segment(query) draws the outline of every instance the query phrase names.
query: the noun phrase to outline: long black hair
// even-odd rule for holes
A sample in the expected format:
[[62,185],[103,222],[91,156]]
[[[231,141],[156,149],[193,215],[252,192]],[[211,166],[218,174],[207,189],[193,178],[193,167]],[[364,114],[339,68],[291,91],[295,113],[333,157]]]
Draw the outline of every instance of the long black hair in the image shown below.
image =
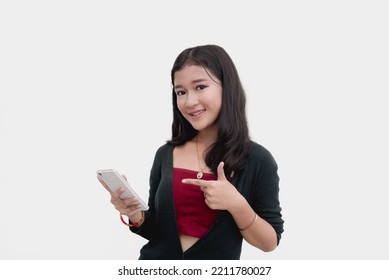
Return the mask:
[[186,49],[179,54],[174,63],[171,72],[173,107],[172,139],[167,142],[174,146],[178,146],[182,145],[196,136],[198,131],[184,118],[177,106],[177,98],[174,88],[174,76],[176,71],[180,70],[187,65],[194,65],[201,66],[212,73],[221,83],[222,89],[222,103],[220,112],[217,122],[218,126],[217,138],[215,142],[206,152],[205,161],[207,165],[216,175],[218,164],[224,160],[224,172],[229,177],[233,171],[237,171],[243,168],[246,164],[248,147],[250,141],[245,109],[246,101],[245,93],[243,88],[236,68],[232,60],[226,51],[222,47],[215,45],[204,45]]

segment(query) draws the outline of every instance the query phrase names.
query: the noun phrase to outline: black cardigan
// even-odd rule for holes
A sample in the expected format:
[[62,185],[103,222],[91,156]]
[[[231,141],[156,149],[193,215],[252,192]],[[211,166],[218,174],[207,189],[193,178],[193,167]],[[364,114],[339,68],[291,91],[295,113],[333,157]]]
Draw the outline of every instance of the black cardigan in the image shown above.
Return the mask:
[[[185,252],[182,251],[177,228],[172,188],[173,160],[173,149],[171,145],[166,144],[157,149],[150,175],[149,210],[145,212],[145,220],[141,227],[129,229],[150,241],[142,247],[139,259],[147,259],[151,260],[164,259],[240,259],[242,243],[242,236],[231,215],[227,210],[219,211],[215,221],[207,233]],[[283,229],[283,222],[279,198],[279,179],[277,171],[277,164],[268,150],[254,142],[250,142],[248,161],[244,169],[234,174],[232,183],[246,199],[257,214],[271,224],[277,233],[277,243],[279,243]]]

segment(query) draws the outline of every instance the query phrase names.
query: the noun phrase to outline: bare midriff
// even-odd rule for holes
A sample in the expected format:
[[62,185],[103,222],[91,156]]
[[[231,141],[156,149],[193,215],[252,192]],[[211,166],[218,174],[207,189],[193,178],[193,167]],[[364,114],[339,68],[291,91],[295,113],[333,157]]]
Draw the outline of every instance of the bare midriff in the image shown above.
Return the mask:
[[199,238],[194,237],[186,235],[180,234],[180,239],[181,245],[183,252],[184,252],[194,245],[199,239]]

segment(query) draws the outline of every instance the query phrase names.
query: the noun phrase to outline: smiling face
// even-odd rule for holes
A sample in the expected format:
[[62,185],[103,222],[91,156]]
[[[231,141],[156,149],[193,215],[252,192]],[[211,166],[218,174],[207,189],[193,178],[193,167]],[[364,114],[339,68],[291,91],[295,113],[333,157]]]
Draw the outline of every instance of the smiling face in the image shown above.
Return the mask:
[[174,77],[174,88],[177,98],[177,106],[181,113],[185,118],[194,128],[200,132],[210,131],[214,134],[217,130],[217,120],[220,112],[222,101],[222,88],[221,83],[212,73],[201,66],[193,65],[188,65],[175,72]]

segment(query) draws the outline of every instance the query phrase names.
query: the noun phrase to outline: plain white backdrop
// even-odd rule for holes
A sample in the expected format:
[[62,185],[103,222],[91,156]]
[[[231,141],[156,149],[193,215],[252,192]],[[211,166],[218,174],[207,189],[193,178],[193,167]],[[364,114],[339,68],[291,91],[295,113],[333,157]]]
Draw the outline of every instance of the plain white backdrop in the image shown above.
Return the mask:
[[171,101],[170,69],[176,56],[185,48],[203,44],[217,44],[225,48],[235,62],[247,94],[247,112],[252,138],[270,150],[279,164],[280,185],[285,229],[280,245],[274,252],[264,253],[244,243],[242,259],[387,259],[389,255],[388,195],[389,139],[388,134],[389,54],[389,1],[203,1],[44,1],[1,1],[0,9],[0,259],[137,259],[140,249],[146,240],[129,232],[121,223],[117,212],[109,202],[109,193],[96,181],[95,170],[105,168],[113,168],[126,175],[132,185],[146,200],[148,196],[148,177],[155,151],[170,137],[172,116]]

